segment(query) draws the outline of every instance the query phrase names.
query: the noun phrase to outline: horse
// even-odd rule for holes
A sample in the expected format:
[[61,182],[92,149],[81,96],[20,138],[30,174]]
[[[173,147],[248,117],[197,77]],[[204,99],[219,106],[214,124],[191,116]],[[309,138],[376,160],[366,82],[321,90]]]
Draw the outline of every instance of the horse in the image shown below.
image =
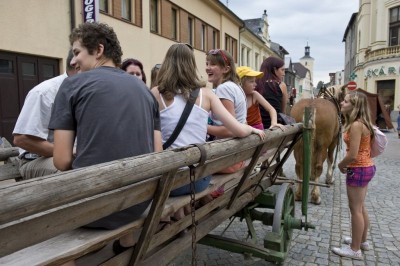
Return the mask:
[[[345,93],[345,86],[332,86],[328,88],[322,87],[317,97],[312,99],[302,99],[293,105],[290,115],[298,122],[302,122],[305,107],[313,107],[316,109],[315,116],[315,131],[312,138],[311,178],[309,178],[317,184],[319,183],[319,179],[323,171],[323,164],[327,158],[328,167],[326,177],[326,184],[333,184],[334,180],[333,178],[334,154],[335,148],[338,147],[341,131],[341,125],[340,102],[344,99]],[[296,175],[299,180],[303,180],[303,144],[301,139],[294,147],[295,167]],[[315,185],[312,190],[311,195],[311,203],[318,205],[321,203],[320,191],[319,186]],[[301,200],[302,196],[302,186],[300,182],[296,189],[295,200]]]

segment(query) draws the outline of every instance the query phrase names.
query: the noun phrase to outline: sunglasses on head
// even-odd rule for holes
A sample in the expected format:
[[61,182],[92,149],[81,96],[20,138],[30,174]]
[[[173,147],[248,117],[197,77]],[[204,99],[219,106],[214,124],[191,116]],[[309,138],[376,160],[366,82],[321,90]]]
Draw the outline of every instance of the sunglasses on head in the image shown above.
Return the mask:
[[154,68],[156,69],[160,69],[161,68],[161,64],[155,64]]
[[209,50],[208,54],[217,55],[218,53],[221,54],[222,57],[226,65],[228,66],[230,65],[229,61],[227,57],[223,51],[224,50],[218,49],[211,49],[213,50]]

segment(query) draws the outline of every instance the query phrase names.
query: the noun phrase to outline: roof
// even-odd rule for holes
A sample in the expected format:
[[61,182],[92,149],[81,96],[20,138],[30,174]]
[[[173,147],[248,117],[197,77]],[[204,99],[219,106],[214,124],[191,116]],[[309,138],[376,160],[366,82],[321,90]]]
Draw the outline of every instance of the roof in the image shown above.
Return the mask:
[[271,49],[275,51],[279,54],[286,55],[290,53],[282,46],[278,43],[272,42],[271,40]]
[[308,69],[300,63],[298,62],[294,63],[293,62],[293,67],[297,75],[301,78],[305,78],[307,74],[308,71],[309,73],[309,69]]
[[245,26],[256,34],[257,34],[260,28],[261,28],[260,23],[261,25],[261,19],[257,18],[255,19],[251,19],[243,20],[245,24]]
[[306,58],[315,59],[309,55],[305,55],[299,59],[308,59]]
[[345,42],[346,41],[346,37],[350,29],[354,23],[356,18],[358,14],[358,12],[354,13],[353,13],[349,21],[344,34],[342,42]]

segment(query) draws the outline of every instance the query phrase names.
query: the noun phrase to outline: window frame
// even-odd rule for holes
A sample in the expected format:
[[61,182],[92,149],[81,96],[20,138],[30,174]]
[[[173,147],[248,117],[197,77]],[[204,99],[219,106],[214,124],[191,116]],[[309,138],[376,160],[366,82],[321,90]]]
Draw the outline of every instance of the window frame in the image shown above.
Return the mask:
[[[388,40],[388,46],[396,46],[400,45],[400,6],[397,6],[390,9],[389,10],[389,25],[388,35],[389,33]],[[396,12],[395,16],[393,16],[394,11],[395,12]]]
[[160,32],[160,25],[159,27],[160,19],[160,11],[159,0],[150,0],[150,32],[156,33],[159,34]]

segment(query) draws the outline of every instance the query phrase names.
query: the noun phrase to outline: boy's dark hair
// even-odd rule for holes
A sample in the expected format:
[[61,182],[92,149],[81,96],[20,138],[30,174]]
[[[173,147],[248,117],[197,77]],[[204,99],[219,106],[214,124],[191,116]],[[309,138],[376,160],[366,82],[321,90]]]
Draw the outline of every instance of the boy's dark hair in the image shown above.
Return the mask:
[[117,67],[121,64],[122,50],[117,36],[112,27],[108,26],[107,24],[94,22],[87,22],[82,24],[81,24],[71,32],[69,38],[71,45],[76,41],[79,40],[83,46],[88,49],[89,54],[93,54],[93,53],[98,47],[101,43],[104,47],[104,56],[111,59]]

